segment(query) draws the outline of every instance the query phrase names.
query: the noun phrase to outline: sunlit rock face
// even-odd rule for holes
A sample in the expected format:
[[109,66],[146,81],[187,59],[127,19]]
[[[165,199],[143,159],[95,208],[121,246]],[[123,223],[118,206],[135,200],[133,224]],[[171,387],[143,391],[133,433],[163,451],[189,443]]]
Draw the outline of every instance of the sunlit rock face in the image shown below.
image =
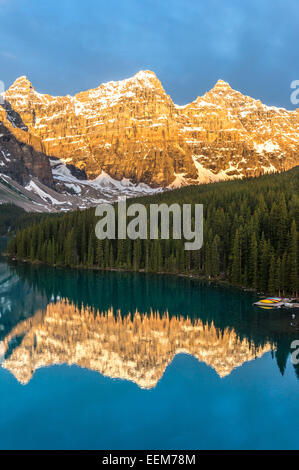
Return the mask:
[[18,324],[4,340],[4,350],[8,350],[15,338],[22,338],[21,343],[14,348],[2,366],[12,372],[19,382],[26,385],[38,368],[65,363],[70,365],[74,364],[95,371],[112,378],[131,380],[143,388],[153,388],[161,378],[167,366],[173,359],[175,355],[182,352],[190,354],[213,368],[220,377],[225,377],[235,368],[262,355],[272,349],[270,344],[257,348],[246,339],[240,340],[234,330],[227,329],[223,332],[218,331],[213,324],[203,324],[201,320],[192,321],[183,317],[169,317],[168,313],[161,315],[157,313],[141,314],[137,312],[133,315],[121,316],[119,311],[115,316],[112,310],[104,313],[96,312],[89,308],[78,308],[66,301],[61,301],[55,304],[49,304],[46,310],[37,312],[34,317]]
[[289,169],[299,164],[299,110],[292,112],[281,108],[269,107],[232,89],[226,82],[219,80],[211,90],[186,106],[175,105],[153,72],[141,71],[131,78],[117,82],[104,83],[97,88],[82,92],[72,96],[58,97],[37,93],[26,77],[19,77],[6,93],[5,98],[15,113],[10,112],[10,120],[18,128],[38,139],[47,155],[56,156],[85,170],[89,178],[94,178],[103,171],[117,179],[127,178],[134,182],[144,182],[154,186],[178,187],[187,184],[208,182]]

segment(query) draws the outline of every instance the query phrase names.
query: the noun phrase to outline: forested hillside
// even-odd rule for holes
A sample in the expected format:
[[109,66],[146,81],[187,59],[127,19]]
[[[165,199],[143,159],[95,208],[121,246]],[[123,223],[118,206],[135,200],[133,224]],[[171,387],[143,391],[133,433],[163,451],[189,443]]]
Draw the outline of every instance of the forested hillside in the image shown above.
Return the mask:
[[95,235],[96,218],[94,209],[73,212],[63,215],[53,215],[46,217],[21,231],[11,240],[8,249],[10,255],[18,258],[39,261],[52,265],[64,265],[72,267],[87,267],[127,269],[136,271],[180,273],[195,274],[211,279],[224,279],[235,285],[251,287],[263,292],[297,294],[299,281],[298,267],[299,261],[298,231],[299,225],[299,167],[287,172],[238,181],[232,181],[199,186],[192,186],[138,199],[139,203],[147,204],[152,203],[204,203],[204,241],[202,249],[195,251],[184,251],[184,240],[98,240]]
[[47,215],[40,213],[28,213],[22,208],[13,204],[7,203],[0,204],[0,236],[4,236],[14,232],[19,229],[24,228],[28,225],[30,225],[39,220]]

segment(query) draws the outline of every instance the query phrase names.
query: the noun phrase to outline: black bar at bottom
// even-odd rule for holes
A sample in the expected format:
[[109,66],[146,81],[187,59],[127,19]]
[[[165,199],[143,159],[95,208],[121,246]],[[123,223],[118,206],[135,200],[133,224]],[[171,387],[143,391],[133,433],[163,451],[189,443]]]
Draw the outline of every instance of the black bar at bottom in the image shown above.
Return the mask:
[[282,458],[285,463],[288,457],[292,458],[299,455],[299,451],[289,451],[285,450],[277,451],[235,451],[231,450],[227,451],[218,451],[192,450],[188,451],[164,450],[166,451],[155,450],[117,451],[119,450],[68,451],[5,451],[0,451],[0,458],[3,465],[3,460],[8,460],[10,463],[17,462],[35,461],[51,463],[61,463],[66,462],[70,463],[95,465],[104,468],[111,465],[119,465],[125,468],[140,468],[141,465],[150,467],[159,465],[166,466],[178,465],[192,467],[195,465],[210,464],[216,462],[238,462],[242,463],[251,461],[253,462],[262,460],[269,462],[272,458],[276,461]]

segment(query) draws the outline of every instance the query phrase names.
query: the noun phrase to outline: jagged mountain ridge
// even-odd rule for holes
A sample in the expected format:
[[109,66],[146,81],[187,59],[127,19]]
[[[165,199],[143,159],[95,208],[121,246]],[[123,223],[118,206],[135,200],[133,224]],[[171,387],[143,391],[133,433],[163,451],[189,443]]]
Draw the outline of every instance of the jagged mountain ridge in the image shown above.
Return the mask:
[[20,127],[39,141],[45,154],[59,158],[84,170],[89,178],[95,178],[103,171],[117,180],[125,178],[137,183],[144,182],[153,186],[176,187],[186,184],[208,182],[289,169],[299,164],[299,110],[293,111],[268,106],[231,88],[229,84],[221,80],[209,91],[191,103],[184,106],[175,105],[154,73],[150,71],[141,71],[131,78],[117,82],[105,83],[94,89],[79,93],[74,96],[54,97],[36,92],[27,77],[19,77],[4,95],[9,107],[0,111],[0,120],[4,112],[16,130]]
[[50,158],[46,155],[44,146],[41,140],[30,133],[17,112],[13,111],[6,101],[3,107],[0,107],[0,203],[10,203],[20,206],[27,211],[40,212],[67,211],[77,208],[83,209],[104,202],[113,202],[120,196],[133,197],[158,191],[142,183],[136,185],[124,178],[119,182],[102,171],[98,177],[92,180],[87,180],[86,172],[69,163],[65,163],[56,157]]

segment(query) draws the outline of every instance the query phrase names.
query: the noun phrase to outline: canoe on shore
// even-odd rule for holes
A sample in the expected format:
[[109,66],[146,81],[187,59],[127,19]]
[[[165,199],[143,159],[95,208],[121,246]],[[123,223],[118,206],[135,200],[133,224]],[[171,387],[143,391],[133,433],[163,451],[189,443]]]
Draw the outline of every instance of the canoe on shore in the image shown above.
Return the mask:
[[269,297],[260,300],[254,303],[253,305],[266,309],[270,309],[289,308],[299,308],[299,303],[298,299],[283,298],[275,297]]

